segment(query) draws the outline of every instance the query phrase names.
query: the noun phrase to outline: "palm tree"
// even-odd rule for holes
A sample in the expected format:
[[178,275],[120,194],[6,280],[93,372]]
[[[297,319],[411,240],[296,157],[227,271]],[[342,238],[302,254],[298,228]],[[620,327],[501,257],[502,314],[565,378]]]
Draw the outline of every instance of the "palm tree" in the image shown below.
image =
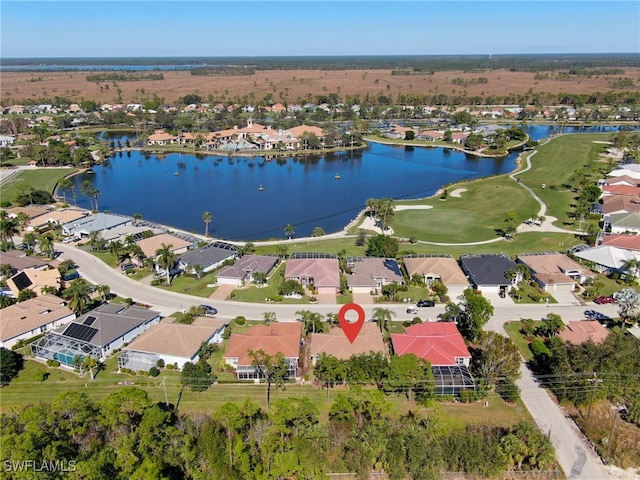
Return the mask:
[[204,269],[202,265],[198,264],[197,264],[193,266],[193,271],[198,279],[198,280],[201,279],[204,272]]
[[109,247],[110,253],[115,257],[117,262],[119,263],[124,250],[124,246],[122,242],[119,240],[115,240],[111,242],[110,241]]
[[92,249],[95,250],[100,250],[104,249],[105,241],[102,237],[101,233],[95,230],[90,232],[88,237],[89,239],[89,243]]
[[63,292],[63,297],[67,299],[67,306],[78,315],[82,314],[91,300],[90,296],[91,292],[91,286],[85,279],[75,279]]
[[138,213],[135,213],[133,216],[134,222],[136,225],[141,221],[143,217],[142,214]]
[[98,367],[99,365],[98,361],[93,357],[89,355],[88,355],[83,358],[81,365],[81,369],[84,371],[87,370],[90,372],[91,380],[94,380],[94,377],[93,368]]
[[333,313],[328,313],[326,316],[327,323],[332,326],[337,326],[339,325],[339,321],[338,314],[331,312]]
[[72,189],[73,188],[73,184],[69,178],[63,178],[58,184],[58,189],[62,192],[63,196],[63,201],[66,205],[67,204],[66,197],[66,192]]
[[32,250],[35,246],[37,242],[37,240],[36,235],[32,232],[28,232],[23,235],[23,243],[26,245],[29,250]]
[[22,231],[26,228],[29,223],[30,219],[29,215],[28,214],[24,212],[19,212],[21,213],[18,213],[15,220],[17,228]]
[[176,255],[173,253],[172,248],[174,246],[162,243],[160,249],[156,250],[156,262],[159,267],[164,269],[166,274],[166,284],[169,285],[170,283],[170,270],[174,265],[176,261]]
[[3,264],[0,264],[0,276],[7,277],[7,278],[13,276],[16,271],[13,266],[7,263]]
[[296,314],[300,316],[302,320],[303,326],[303,333],[305,337],[310,333],[315,333],[323,330],[323,321],[324,317],[320,314],[316,312],[312,312],[307,310],[297,311]]
[[268,325],[273,322],[277,321],[275,312],[264,312],[263,314],[263,318],[264,322]]
[[43,234],[38,237],[38,247],[41,254],[48,258],[52,258],[54,252],[54,248],[53,237],[49,234]]
[[628,283],[633,283],[637,279],[640,268],[640,260],[635,258],[631,258],[623,262],[622,269],[627,272],[627,279]]
[[205,237],[209,237],[208,230],[208,226],[209,224],[212,220],[212,216],[211,212],[207,211],[205,211],[202,216],[202,218],[205,224]]
[[0,241],[10,243],[12,244],[12,237],[18,233],[17,226],[15,219],[9,218],[7,212],[3,210],[0,213]]
[[295,233],[295,230],[293,226],[289,224],[288,223],[284,229],[285,234],[288,238],[290,240]]
[[385,308],[378,307],[373,310],[372,317],[376,322],[380,329],[384,333],[388,333],[389,329],[389,325],[395,313],[390,310]]
[[96,286],[95,292],[96,291],[101,297],[102,302],[106,302],[111,294],[111,291],[109,285],[103,284]]

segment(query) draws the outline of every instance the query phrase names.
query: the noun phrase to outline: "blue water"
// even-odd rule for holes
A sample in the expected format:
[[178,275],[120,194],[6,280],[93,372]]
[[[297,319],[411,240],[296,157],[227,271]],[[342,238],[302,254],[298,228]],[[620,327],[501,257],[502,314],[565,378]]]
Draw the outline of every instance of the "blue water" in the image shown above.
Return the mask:
[[[232,240],[257,240],[271,238],[283,238],[286,224],[294,225],[296,237],[308,236],[315,226],[320,226],[328,233],[341,230],[363,209],[368,198],[420,198],[432,195],[443,186],[457,181],[506,173],[514,169],[518,153],[514,152],[502,159],[480,158],[441,148],[400,147],[372,144],[364,151],[266,161],[263,157],[227,157],[168,154],[157,155],[136,151],[119,154],[106,165],[94,167],[94,173],[74,176],[77,189],[84,180],[90,179],[101,193],[99,200],[99,210],[132,215],[139,212],[145,219],[184,230],[204,233],[203,212],[209,211],[214,215],[208,231],[215,237]],[[557,127],[527,126],[527,132],[535,141],[560,131]],[[582,128],[564,127],[562,133],[593,131],[616,131],[617,127],[598,127]],[[90,208],[89,200],[79,194],[78,205]],[[262,184],[264,191],[257,190]]]

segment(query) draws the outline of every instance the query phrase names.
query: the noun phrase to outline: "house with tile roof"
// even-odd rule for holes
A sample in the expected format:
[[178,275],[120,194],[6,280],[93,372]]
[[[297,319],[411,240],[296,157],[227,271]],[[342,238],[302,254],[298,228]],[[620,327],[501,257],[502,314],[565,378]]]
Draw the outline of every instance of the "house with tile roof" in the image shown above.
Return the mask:
[[89,214],[89,211],[70,208],[70,209],[53,210],[33,218],[29,222],[26,228],[27,231],[41,230],[49,227],[53,225],[58,225],[72,222],[85,217]]
[[228,320],[197,317],[192,324],[185,324],[173,323],[175,319],[169,317],[150,327],[126,346],[118,357],[119,368],[127,368],[135,371],[142,370],[147,371],[152,367],[156,367],[159,360],[163,360],[166,366],[170,364],[181,370],[186,362],[198,362],[200,349],[203,344],[220,343],[225,329],[228,325]]
[[34,356],[46,360],[55,360],[68,367],[72,367],[76,357],[90,356],[103,362],[110,353],[128,343],[151,326],[160,321],[160,313],[137,306],[128,307],[124,304],[105,303],[61,327],[53,331],[31,344],[31,351]]
[[[467,276],[473,288],[482,292],[495,293],[509,292],[517,283],[521,279],[516,270],[517,265],[508,255],[502,254],[470,254],[460,256],[460,263],[463,271]],[[510,272],[514,272],[514,274],[510,279]]]
[[7,279],[7,285],[11,290],[13,294],[17,297],[21,290],[30,290],[38,295],[42,295],[42,288],[49,287],[60,288],[61,276],[57,268],[50,268],[46,269],[36,268],[27,268]]
[[442,282],[448,289],[449,297],[458,297],[469,285],[469,281],[455,259],[448,255],[408,255],[403,257],[404,264],[409,278],[418,275],[424,278],[425,283],[430,286],[436,281]]
[[375,353],[381,353],[386,355],[386,350],[381,331],[375,323],[371,322],[367,322],[362,325],[361,330],[353,343],[349,342],[342,329],[338,327],[331,327],[328,333],[312,333],[309,342],[309,352],[312,364],[315,365],[318,358],[323,354],[329,355],[342,360],[348,360],[352,355]]
[[368,293],[372,291],[376,293],[384,286],[388,285],[394,282],[400,285],[404,285],[405,281],[398,263],[395,259],[387,258],[365,257],[350,257],[347,261],[347,267],[351,269],[351,274],[347,276],[347,283],[350,290],[354,293]]
[[288,374],[290,378],[296,377],[299,361],[300,349],[302,337],[302,323],[296,322],[294,323],[272,323],[268,325],[256,325],[251,327],[244,333],[234,333],[230,336],[224,356],[225,363],[235,369],[237,379],[255,379],[260,378],[260,373],[252,363],[249,353],[262,350],[267,354],[272,356],[281,352],[288,364]]
[[595,320],[581,320],[579,321],[569,321],[566,326],[558,335],[563,341],[577,345],[584,343],[590,340],[597,344],[603,342],[609,334],[609,330],[604,327],[601,323]]
[[462,337],[454,323],[446,322],[437,322],[412,325],[406,328],[406,334],[392,334],[391,338],[394,355],[414,354],[419,358],[430,362],[435,380],[435,391],[437,395],[456,395],[462,390],[475,390],[475,382],[468,369],[471,359],[471,355]]
[[216,277],[219,284],[224,284],[233,285],[239,287],[245,284],[245,282],[253,282],[253,276],[257,273],[263,273],[268,277],[274,268],[278,263],[279,257],[271,255],[246,255],[236,260],[234,264],[229,266],[224,267],[217,273]]
[[406,328],[406,334],[391,334],[394,355],[400,355],[412,353],[421,358],[427,360],[434,366],[456,366],[463,365],[468,367],[471,360],[471,355],[456,325],[451,322],[434,322],[412,325]]
[[159,146],[172,144],[178,142],[178,137],[160,130],[155,132],[147,137],[147,145],[159,145]]
[[157,250],[161,249],[163,244],[170,247],[171,252],[178,255],[185,253],[192,244],[191,242],[187,241],[166,233],[162,233],[157,235],[139,240],[136,243],[141,249],[145,257],[155,257]]
[[601,244],[603,245],[625,249],[629,250],[640,251],[640,235],[612,234],[608,234],[603,236],[601,240]]
[[35,269],[42,270],[48,268],[49,263],[34,255],[27,255],[24,251],[18,250],[9,250],[5,252],[0,252],[0,264],[7,264],[17,271],[21,271],[27,269]]
[[17,218],[18,214],[23,213],[27,214],[30,220],[40,215],[46,214],[53,209],[49,206],[29,205],[22,207],[13,207],[5,210],[9,218]]
[[66,324],[77,316],[66,306],[66,302],[58,297],[51,295],[43,295],[3,308],[0,317],[0,346],[9,349],[20,341],[28,339]]
[[603,192],[603,196],[629,196],[636,197],[640,196],[640,187],[636,186],[622,185],[607,185],[605,184],[602,188]]
[[640,212],[640,197],[614,195],[612,196],[607,196],[602,198],[602,213],[606,215],[610,214],[621,213]]
[[301,284],[303,287],[314,288],[320,293],[330,293],[334,294],[338,292],[340,287],[340,283],[339,262],[336,256],[331,254],[295,252],[286,262],[284,280],[294,280]]
[[563,254],[556,252],[542,252],[536,253],[517,254],[516,262],[526,265],[531,272],[532,276],[544,291],[549,293],[561,291],[566,292],[572,292],[579,288],[580,285],[595,277],[596,273],[591,271],[582,265]]

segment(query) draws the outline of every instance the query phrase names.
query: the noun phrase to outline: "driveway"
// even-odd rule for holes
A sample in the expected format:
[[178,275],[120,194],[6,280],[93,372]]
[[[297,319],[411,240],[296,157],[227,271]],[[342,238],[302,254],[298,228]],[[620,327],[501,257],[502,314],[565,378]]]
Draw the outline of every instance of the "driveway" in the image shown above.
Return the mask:
[[221,284],[216,289],[209,297],[210,299],[215,300],[224,300],[228,299],[229,294],[237,287],[233,286],[235,285]]

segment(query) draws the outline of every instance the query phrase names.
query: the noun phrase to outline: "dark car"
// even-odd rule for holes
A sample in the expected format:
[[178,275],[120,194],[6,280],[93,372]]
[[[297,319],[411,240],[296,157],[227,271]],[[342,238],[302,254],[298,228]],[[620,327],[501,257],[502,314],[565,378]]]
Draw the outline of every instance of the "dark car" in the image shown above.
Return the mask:
[[416,303],[417,307],[435,307],[435,301],[431,300],[421,300]]
[[615,298],[611,296],[600,296],[594,299],[594,303],[599,304],[606,304],[615,303]]
[[123,272],[124,272],[128,270],[133,269],[137,266],[136,265],[132,263],[126,263],[120,267]]
[[203,304],[198,306],[201,308],[205,316],[212,316],[217,315],[218,311],[217,309],[213,307],[208,305]]
[[69,281],[80,278],[80,274],[76,271],[75,271],[68,273],[61,278],[65,281]]

